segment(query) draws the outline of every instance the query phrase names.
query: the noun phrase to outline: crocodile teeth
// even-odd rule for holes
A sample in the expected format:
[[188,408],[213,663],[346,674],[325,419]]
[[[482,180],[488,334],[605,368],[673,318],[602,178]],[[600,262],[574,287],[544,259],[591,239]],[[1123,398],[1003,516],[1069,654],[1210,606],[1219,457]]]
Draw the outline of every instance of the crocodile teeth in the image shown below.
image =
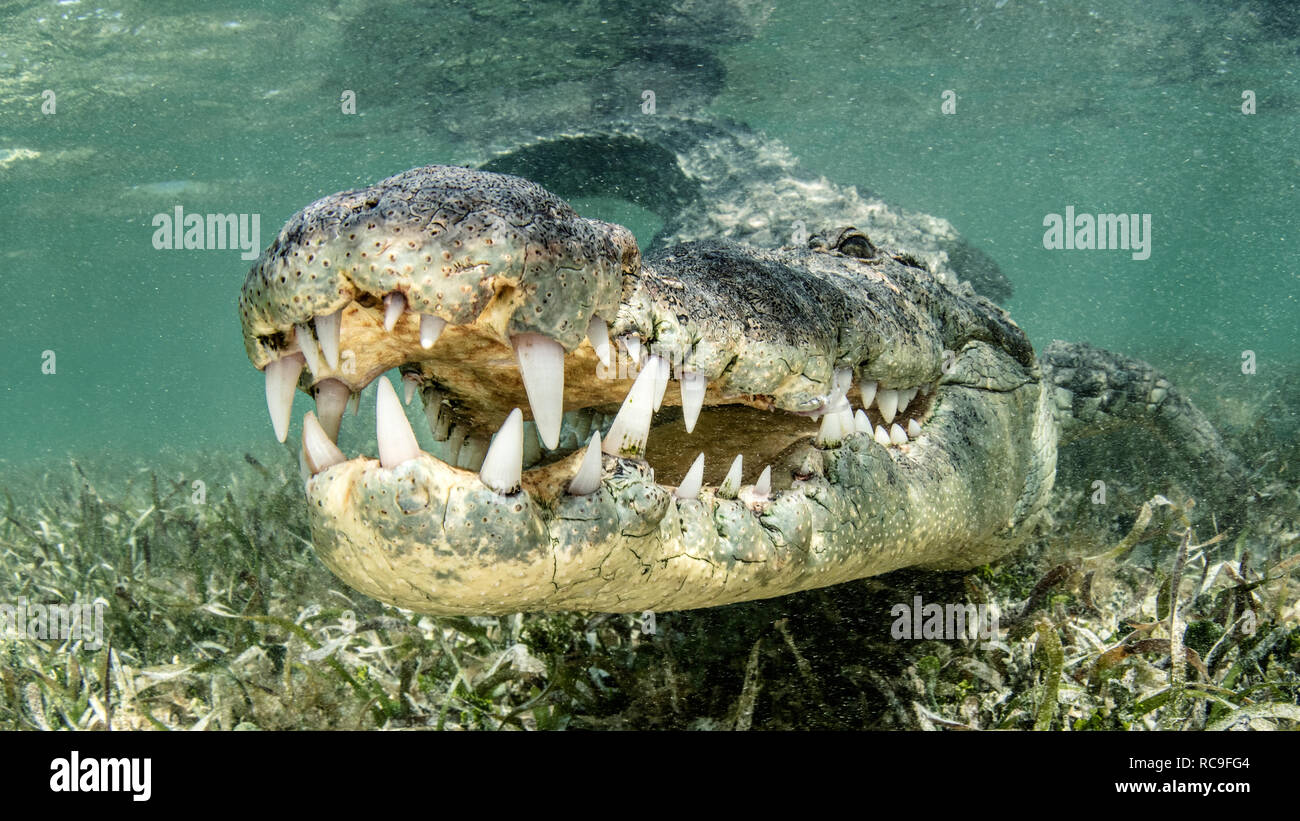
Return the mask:
[[872,426],[864,410],[858,409],[854,415],[854,432],[861,433],[872,434]]
[[601,456],[601,443],[599,431],[595,431],[592,435],[587,446],[582,462],[576,475],[569,485],[568,490],[569,495],[581,496],[589,495],[600,487],[602,463]]
[[853,411],[847,404],[841,409],[827,413],[823,418],[822,424],[817,437],[817,445],[822,446],[833,446],[855,431],[855,419]]
[[300,350],[304,357],[308,368],[314,378],[322,369],[322,361],[321,354],[314,337],[305,324],[296,324],[295,329],[295,334]]
[[914,439],[920,436],[921,432],[921,427],[919,423],[915,418],[908,421],[907,432],[910,438]]
[[836,413],[832,413],[824,416],[816,439],[816,444],[820,447],[824,447],[836,444],[841,440],[842,436],[840,428],[840,416]]
[[888,424],[892,422],[898,409],[898,391],[894,390],[883,390],[878,392],[876,399],[880,413],[885,423]]
[[766,499],[770,495],[771,489],[771,467],[766,465],[754,487],[754,496]]
[[265,369],[265,389],[268,408],[277,440],[281,442],[286,441],[295,389],[305,363],[305,358],[298,352],[268,363]]
[[451,428],[448,436],[446,448],[446,460],[448,464],[457,464],[460,452],[466,440],[467,432],[464,426],[458,425]]
[[604,438],[603,450],[613,456],[633,456],[638,457],[643,456],[653,415],[653,406],[657,369],[648,367],[641,370]]
[[404,405],[409,406],[414,395],[419,386],[419,378],[412,374],[406,374],[402,376],[403,390],[403,395]]
[[458,455],[456,466],[465,470],[479,471],[484,463],[487,450],[490,442],[477,437],[468,437]]
[[911,388],[899,391],[898,413],[903,413],[907,407],[917,394],[919,390],[918,388]]
[[878,383],[874,381],[863,382],[860,388],[863,409],[871,407],[876,395]]
[[511,411],[500,429],[493,438],[485,456],[479,474],[484,484],[499,493],[506,494],[515,492],[520,486],[523,455],[523,423],[521,411],[517,408]]
[[743,454],[738,454],[735,458],[717,493],[719,497],[735,499],[739,490],[742,476]]
[[641,343],[640,338],[632,335],[627,335],[621,338],[631,360],[634,365],[639,365],[641,352]]
[[394,388],[387,377],[381,376],[378,380],[376,415],[376,432],[380,462],[384,468],[393,468],[419,455],[419,446]]
[[704,463],[704,454],[700,453],[694,461],[674,494],[680,500],[691,500],[696,499],[702,486]]
[[521,376],[540,438],[546,447],[553,450],[558,446],[563,414],[564,348],[560,343],[541,334],[525,333],[511,337],[517,358]]
[[327,315],[317,316],[314,321],[317,339],[322,353],[326,362],[331,369],[337,369],[339,365],[339,340],[342,309]]
[[875,427],[874,437],[876,442],[883,446],[887,446],[891,444],[889,434],[884,427],[879,425]]
[[312,476],[345,460],[344,454],[331,440],[314,413],[309,411],[305,414],[302,427],[302,456]]
[[900,445],[908,443],[908,437],[902,426],[896,423],[891,426],[889,433],[890,442],[895,445]]
[[419,332],[421,348],[430,349],[435,343],[448,323],[439,317],[431,315],[421,315]]
[[607,368],[611,366],[610,351],[610,343],[607,324],[601,317],[593,315],[588,325],[587,336],[588,340],[603,366]]
[[660,410],[670,376],[671,367],[668,361],[662,357],[656,355],[649,357],[647,367],[655,370],[655,396],[654,411]]
[[688,434],[693,431],[701,411],[707,389],[707,379],[704,375],[688,371],[680,371],[680,387],[685,427]]
[[402,315],[405,310],[406,302],[404,295],[400,293],[392,293],[385,296],[383,300],[384,308],[384,327],[386,331],[391,332]]
[[343,415],[351,394],[349,388],[340,381],[333,379],[325,379],[317,385],[315,394],[316,414],[319,418],[319,424],[331,440],[337,441]]

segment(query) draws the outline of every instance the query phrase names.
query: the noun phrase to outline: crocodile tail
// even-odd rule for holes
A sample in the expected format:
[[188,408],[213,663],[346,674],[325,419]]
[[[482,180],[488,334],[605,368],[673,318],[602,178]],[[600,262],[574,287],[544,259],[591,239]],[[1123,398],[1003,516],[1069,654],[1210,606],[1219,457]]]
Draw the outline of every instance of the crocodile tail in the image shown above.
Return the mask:
[[1044,377],[1051,390],[1051,403],[1057,422],[1061,444],[1135,425],[1155,437],[1156,443],[1197,475],[1197,491],[1235,516],[1249,494],[1247,471],[1238,456],[1228,448],[1209,419],[1162,374],[1146,362],[1089,345],[1056,340],[1039,356]]

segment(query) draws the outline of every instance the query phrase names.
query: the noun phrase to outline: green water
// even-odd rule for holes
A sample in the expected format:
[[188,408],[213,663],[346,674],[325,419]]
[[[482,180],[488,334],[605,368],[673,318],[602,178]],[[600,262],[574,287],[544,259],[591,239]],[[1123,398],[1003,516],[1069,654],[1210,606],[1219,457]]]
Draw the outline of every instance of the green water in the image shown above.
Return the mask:
[[[0,324],[1,464],[60,460],[67,455],[130,456],[275,448],[259,374],[244,356],[235,299],[249,264],[237,250],[155,251],[151,218],[181,205],[187,212],[260,213],[262,246],[294,211],[321,196],[425,163],[478,161],[462,132],[501,95],[501,77],[544,76],[526,103],[530,117],[565,104],[565,73],[590,72],[638,31],[634,20],[611,15],[608,34],[590,35],[601,4],[590,4],[572,41],[553,23],[559,4],[525,4],[484,16],[462,3],[92,2],[0,2],[0,266],[6,311]],[[999,263],[1017,291],[1007,306],[1039,346],[1055,338],[1086,340],[1149,359],[1173,372],[1198,374],[1225,393],[1249,393],[1300,367],[1295,331],[1300,314],[1296,243],[1300,15],[1284,3],[954,1],[913,3],[779,2],[749,41],[723,37],[708,45],[727,72],[722,89],[708,107],[766,132],[827,178],[872,190],[892,204],[942,216]],[[1152,214],[1152,257],[1141,262],[1120,251],[1045,251],[1042,217],[1071,205],[1080,211]],[[627,203],[603,198],[575,203],[588,215],[627,221],[644,241],[655,232],[654,217]],[[340,115],[339,90],[358,90],[358,114]],[[1257,353],[1258,374],[1241,374],[1243,350]],[[943,91],[956,91],[956,114],[940,113]],[[1245,89],[1257,95],[1257,114],[1240,111]],[[41,113],[46,89],[55,92],[55,113]],[[42,373],[52,350],[56,372]]]

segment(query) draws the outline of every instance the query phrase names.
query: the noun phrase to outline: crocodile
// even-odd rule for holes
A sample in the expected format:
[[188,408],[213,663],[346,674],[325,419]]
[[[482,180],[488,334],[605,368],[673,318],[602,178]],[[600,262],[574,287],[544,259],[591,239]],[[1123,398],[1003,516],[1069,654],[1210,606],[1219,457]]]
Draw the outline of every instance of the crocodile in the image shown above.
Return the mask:
[[[1135,423],[1236,488],[1243,470],[1204,415],[1150,365],[1083,344],[1056,342],[1039,354],[1005,311],[946,266],[943,253],[924,256],[855,227],[827,223],[824,197],[804,207],[822,229],[778,248],[720,236],[656,243],[643,255],[631,230],[584,216],[538,183],[496,169],[430,165],[318,200],[291,217],[245,278],[239,304],[247,356],[265,375],[266,397],[277,439],[287,440],[295,390],[316,400],[301,423],[301,462],[315,550],[335,575],[368,596],[421,613],[483,615],[549,610],[623,612],[684,610],[778,596],[911,567],[957,570],[987,563],[1022,545],[1051,495],[1062,441]],[[346,405],[376,382],[376,456],[347,457],[336,444]],[[419,391],[436,453],[422,450],[388,372],[395,368],[408,403]],[[698,188],[673,206],[699,215],[724,197],[701,196]],[[512,162],[575,139],[564,137],[506,157]],[[839,198],[828,213],[855,213]]]

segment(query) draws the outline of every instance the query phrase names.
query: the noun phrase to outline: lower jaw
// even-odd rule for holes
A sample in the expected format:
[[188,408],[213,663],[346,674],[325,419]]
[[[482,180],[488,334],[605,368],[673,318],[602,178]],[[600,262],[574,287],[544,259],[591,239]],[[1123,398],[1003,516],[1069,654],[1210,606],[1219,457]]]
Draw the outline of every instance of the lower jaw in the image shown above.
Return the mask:
[[690,501],[655,483],[646,461],[604,455],[600,489],[583,497],[565,494],[563,485],[575,471],[582,452],[524,475],[523,490],[502,495],[483,485],[474,474],[423,455],[388,470],[365,458],[338,464],[307,480],[316,551],[336,574],[362,592],[395,605],[430,614],[488,615],[541,610],[590,610],[610,612],[689,609],[782,595],[916,565],[973,566],[987,562],[1007,547],[1000,535],[1018,495],[1017,472],[1025,457],[996,415],[986,431],[966,431],[989,440],[982,459],[959,466],[950,456],[950,430],[939,423],[906,454],[881,447],[867,435],[848,436],[839,447],[809,450],[819,462],[812,476],[766,498],[756,498],[753,487],[742,487],[733,499],[708,486]]

